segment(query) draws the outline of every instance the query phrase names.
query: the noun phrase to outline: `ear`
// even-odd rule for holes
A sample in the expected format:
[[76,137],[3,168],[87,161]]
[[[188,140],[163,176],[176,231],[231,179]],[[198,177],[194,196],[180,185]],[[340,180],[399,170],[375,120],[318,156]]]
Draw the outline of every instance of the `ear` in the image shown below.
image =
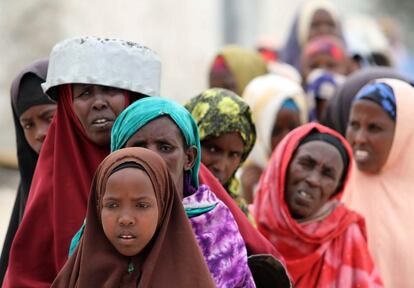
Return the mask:
[[184,170],[186,171],[192,169],[192,168],[194,165],[198,154],[197,147],[193,146],[189,146],[185,152],[186,156],[186,160],[184,164]]

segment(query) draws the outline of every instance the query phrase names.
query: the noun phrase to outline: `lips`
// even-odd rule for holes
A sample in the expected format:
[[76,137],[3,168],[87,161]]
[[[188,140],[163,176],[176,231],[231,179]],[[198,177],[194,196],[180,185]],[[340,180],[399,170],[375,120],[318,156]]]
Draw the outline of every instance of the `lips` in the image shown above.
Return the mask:
[[134,234],[130,232],[126,231],[121,233],[118,235],[118,237],[122,242],[130,242],[136,239],[137,238],[135,234]]
[[96,128],[97,129],[102,129],[111,128],[113,123],[114,122],[112,118],[108,117],[106,117],[100,116],[102,117],[97,117],[95,118],[90,122],[92,127]]
[[360,149],[358,149],[354,151],[354,156],[356,161],[359,162],[367,162],[365,161],[369,160],[370,155],[368,151]]

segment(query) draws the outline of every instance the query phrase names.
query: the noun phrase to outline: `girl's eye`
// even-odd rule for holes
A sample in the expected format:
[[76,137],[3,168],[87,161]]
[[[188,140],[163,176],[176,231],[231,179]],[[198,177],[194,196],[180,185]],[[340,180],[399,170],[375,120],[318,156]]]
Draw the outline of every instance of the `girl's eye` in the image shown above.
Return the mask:
[[140,202],[136,204],[137,208],[145,208],[143,209],[148,208],[151,206],[149,203],[145,202]]
[[33,126],[33,124],[31,123],[26,123],[22,125],[23,127],[23,129],[28,130],[32,128]]
[[234,152],[230,154],[230,157],[233,158],[241,158],[242,157],[242,153],[236,152]]
[[109,203],[105,203],[104,207],[109,209],[113,209],[119,207],[119,204],[115,202],[107,202]]

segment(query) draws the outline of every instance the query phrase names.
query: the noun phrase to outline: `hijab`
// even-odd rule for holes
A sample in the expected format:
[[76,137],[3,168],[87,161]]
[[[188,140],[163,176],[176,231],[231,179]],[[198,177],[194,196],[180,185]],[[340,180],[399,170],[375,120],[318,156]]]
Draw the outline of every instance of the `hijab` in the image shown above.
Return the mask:
[[[211,88],[203,92],[189,101],[185,106],[190,112],[197,124],[199,131],[200,141],[213,137],[217,137],[223,134],[231,132],[236,132],[240,134],[244,144],[244,149],[239,166],[237,168],[241,166],[253,148],[256,138],[256,130],[253,122],[250,108],[244,100],[236,94],[226,89],[218,88]],[[234,199],[240,199],[239,182],[235,177],[234,173],[224,186]]]
[[[88,287],[92,284],[99,287],[214,287],[214,283],[194,236],[172,178],[165,163],[160,156],[148,149],[134,147],[122,149],[110,154],[101,164],[98,168],[92,183],[88,206],[85,232],[77,249],[74,254],[68,261],[54,282],[52,287]],[[138,256],[127,257],[117,252],[104,234],[100,217],[100,210],[105,189],[109,176],[122,165],[128,163],[134,163],[140,166],[149,177],[155,192],[160,216],[157,230],[151,241]]]
[[322,121],[323,124],[337,131],[345,137],[347,127],[352,103],[356,94],[364,85],[377,78],[391,78],[404,80],[404,77],[391,68],[381,67],[370,67],[355,72],[347,77],[346,81],[339,87],[335,95],[331,100],[327,109],[327,115]]
[[290,30],[287,41],[281,52],[281,60],[293,66],[299,70],[300,66],[300,57],[302,53],[301,51],[308,40],[310,27],[312,21],[315,13],[319,10],[323,10],[329,13],[337,26],[339,26],[339,15],[337,9],[331,1],[327,0],[310,0],[308,1],[304,1],[303,5],[299,8]]
[[[20,123],[20,116],[28,109],[36,105],[51,104],[56,104],[43,93],[40,84],[46,79],[48,60],[42,59],[34,62],[25,67],[16,77],[12,82],[10,94],[11,98],[13,117],[16,135],[16,140],[18,164],[20,175],[20,181],[8,228],[3,246],[0,263],[0,284],[1,284],[7,268],[10,247],[13,239],[23,215],[25,208],[33,175],[38,158],[38,154],[32,149],[26,139],[23,128]],[[22,86],[23,82],[27,85]]]
[[414,89],[406,82],[395,79],[378,79],[375,83],[384,83],[391,88],[395,97],[397,110],[395,124],[394,139],[387,160],[378,174],[369,174],[359,171],[355,163],[353,173],[344,195],[344,202],[350,207],[364,216],[367,224],[368,240],[369,247],[377,264],[386,287],[412,287],[412,268],[414,264],[414,253],[412,247],[412,240],[414,236],[414,223],[412,219],[412,206],[414,202],[414,195],[412,191],[412,180],[414,176],[414,154],[412,150],[414,143],[414,131],[412,123],[414,123],[414,114],[412,110],[414,106]]
[[248,159],[248,163],[253,163],[261,168],[265,168],[272,152],[271,145],[271,136],[276,117],[283,105],[287,100],[291,99],[298,109],[301,123],[306,123],[308,118],[308,114],[305,95],[303,90],[300,85],[290,79],[274,75],[266,75],[255,78],[246,88],[243,97],[250,106],[252,110],[253,120],[256,126],[257,135],[257,139],[253,149]]
[[263,75],[268,73],[267,65],[265,61],[258,52],[253,51],[234,45],[228,45],[223,48],[218,54],[216,58],[220,56],[224,58],[225,65],[227,65],[235,79],[236,82],[237,92],[238,95],[242,95],[245,88],[248,83],[253,79],[258,76]]
[[[317,123],[309,123],[297,128],[289,133],[278,146],[273,153],[267,168],[262,175],[254,205],[254,215],[257,222],[259,231],[280,251],[286,262],[287,268],[293,279],[295,287],[381,287],[381,281],[367,248],[364,220],[360,215],[350,210],[344,205],[338,202],[341,198],[351,170],[351,165],[344,166],[347,171],[343,186],[326,204],[331,205],[330,212],[321,217],[305,222],[300,223],[293,218],[285,201],[285,184],[289,166],[298,147],[311,134],[316,132],[330,135],[336,138],[343,146],[341,150],[346,152],[348,158],[352,157],[351,149],[344,138],[336,132]],[[331,141],[330,145],[337,146]]]

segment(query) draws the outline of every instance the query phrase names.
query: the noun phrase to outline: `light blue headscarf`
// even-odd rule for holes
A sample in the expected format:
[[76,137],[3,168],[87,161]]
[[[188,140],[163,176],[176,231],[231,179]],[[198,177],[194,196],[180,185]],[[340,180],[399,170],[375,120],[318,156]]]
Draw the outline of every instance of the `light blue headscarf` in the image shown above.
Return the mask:
[[112,128],[111,137],[111,152],[118,150],[124,147],[129,139],[141,128],[151,121],[159,117],[168,116],[173,120],[180,130],[188,147],[193,146],[197,147],[197,154],[195,163],[191,171],[191,183],[197,189],[199,185],[198,179],[198,175],[201,159],[200,151],[201,151],[198,128],[190,113],[181,105],[174,101],[159,97],[148,97],[136,101],[123,111],[117,118]]

